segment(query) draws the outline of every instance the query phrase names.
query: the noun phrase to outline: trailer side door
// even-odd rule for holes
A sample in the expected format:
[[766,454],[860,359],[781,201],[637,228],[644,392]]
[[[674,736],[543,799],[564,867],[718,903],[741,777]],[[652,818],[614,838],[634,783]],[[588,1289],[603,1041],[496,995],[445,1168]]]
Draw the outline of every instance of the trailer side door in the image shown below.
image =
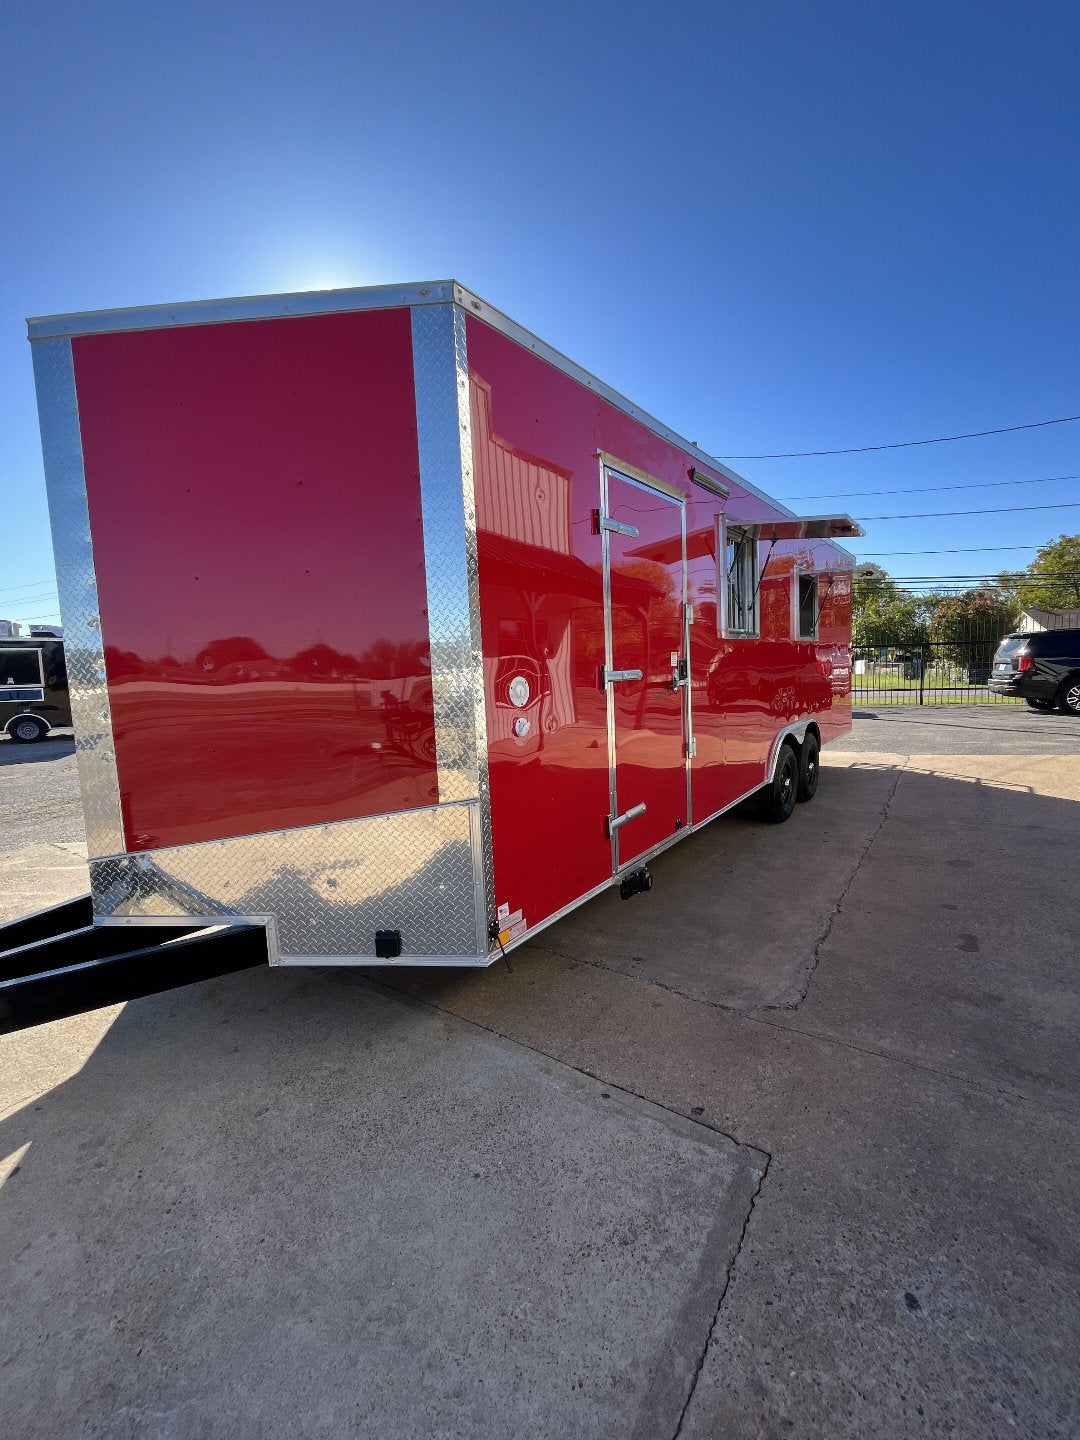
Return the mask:
[[683,500],[605,467],[601,515],[604,549],[607,664],[603,676],[608,698],[611,805],[609,820],[615,870],[656,848],[689,822],[687,776],[688,697],[685,610],[686,577],[684,504]]

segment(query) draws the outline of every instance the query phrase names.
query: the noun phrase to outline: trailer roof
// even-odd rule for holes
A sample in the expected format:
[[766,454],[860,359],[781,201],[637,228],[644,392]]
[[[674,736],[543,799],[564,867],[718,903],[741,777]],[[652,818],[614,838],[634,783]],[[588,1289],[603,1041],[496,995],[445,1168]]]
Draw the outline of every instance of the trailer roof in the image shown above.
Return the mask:
[[[453,279],[440,281],[198,301],[29,318],[27,324],[29,340],[35,341],[114,332],[305,316],[377,309],[456,303],[524,346],[726,479],[795,521],[799,519],[791,509],[698,447]],[[798,538],[824,538],[848,555],[835,536],[861,536],[861,529],[845,515],[849,527],[823,531],[803,531]]]

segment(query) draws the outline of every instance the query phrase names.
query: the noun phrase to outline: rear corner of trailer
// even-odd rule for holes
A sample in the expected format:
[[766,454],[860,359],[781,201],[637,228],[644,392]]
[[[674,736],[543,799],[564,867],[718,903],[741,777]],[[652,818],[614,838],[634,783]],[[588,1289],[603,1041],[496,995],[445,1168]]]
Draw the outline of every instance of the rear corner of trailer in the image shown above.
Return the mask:
[[[414,309],[391,300],[377,307],[315,313],[216,311],[213,305],[30,322],[96,913],[111,924],[173,917],[247,916],[271,921],[279,958],[376,958],[383,931],[414,940],[418,958],[449,945],[475,957],[473,817],[442,813],[437,761],[414,361]],[[436,935],[431,913],[440,885],[469,883],[453,933]]]

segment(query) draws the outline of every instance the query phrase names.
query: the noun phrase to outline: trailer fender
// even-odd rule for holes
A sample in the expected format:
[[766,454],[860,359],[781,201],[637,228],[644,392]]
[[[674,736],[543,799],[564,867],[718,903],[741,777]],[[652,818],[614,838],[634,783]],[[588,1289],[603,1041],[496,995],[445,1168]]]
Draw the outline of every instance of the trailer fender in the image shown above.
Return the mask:
[[797,748],[801,748],[808,732],[812,734],[821,746],[820,730],[815,721],[805,718],[782,727],[774,738],[770,751],[763,783],[768,784],[773,780],[782,744],[787,740],[793,740]]

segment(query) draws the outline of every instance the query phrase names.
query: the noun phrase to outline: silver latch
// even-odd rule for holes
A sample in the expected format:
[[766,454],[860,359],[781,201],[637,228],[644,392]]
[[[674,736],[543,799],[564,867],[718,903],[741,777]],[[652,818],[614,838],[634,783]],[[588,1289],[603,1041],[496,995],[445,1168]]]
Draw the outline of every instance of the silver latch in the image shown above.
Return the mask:
[[618,521],[603,515],[597,511],[597,521],[599,530],[634,538],[639,537],[639,530],[635,526]]

